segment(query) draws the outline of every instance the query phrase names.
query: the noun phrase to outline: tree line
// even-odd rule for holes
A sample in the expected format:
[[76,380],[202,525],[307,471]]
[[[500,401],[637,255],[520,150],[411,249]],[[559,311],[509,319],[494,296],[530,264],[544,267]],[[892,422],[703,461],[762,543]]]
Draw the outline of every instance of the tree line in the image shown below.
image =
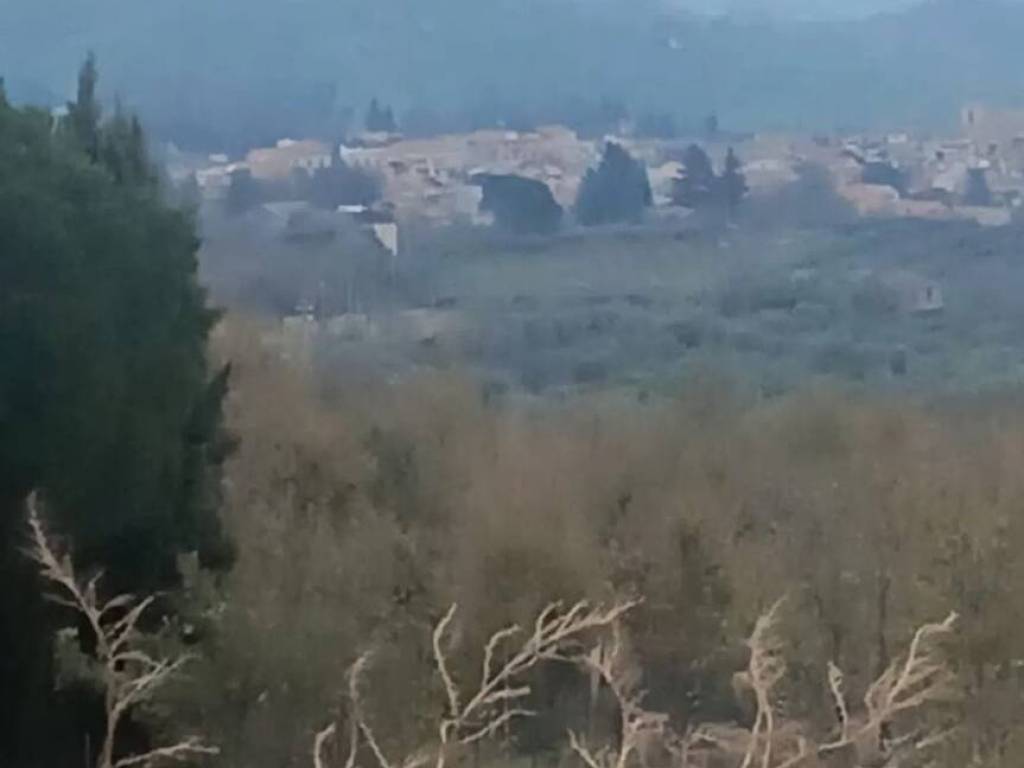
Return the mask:
[[[654,201],[650,182],[643,162],[634,158],[621,143],[607,141],[598,164],[586,172],[578,190],[573,211],[576,222],[587,227],[600,225],[641,222]],[[721,174],[716,174],[709,156],[700,146],[693,144],[685,152],[680,174],[673,182],[671,200],[673,205],[704,213],[715,213],[730,217],[735,216],[748,190],[741,162],[732,148],[728,150]],[[481,210],[494,214],[496,225],[515,233],[545,234],[557,230],[564,214],[545,182],[512,175],[500,176],[481,176],[478,180],[483,190]]]

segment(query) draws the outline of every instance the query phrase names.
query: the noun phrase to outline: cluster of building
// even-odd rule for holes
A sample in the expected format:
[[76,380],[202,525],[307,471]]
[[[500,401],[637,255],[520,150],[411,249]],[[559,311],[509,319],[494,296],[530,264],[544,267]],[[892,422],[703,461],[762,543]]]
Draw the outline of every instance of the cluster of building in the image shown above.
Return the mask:
[[[972,219],[986,225],[1005,225],[1024,198],[1024,112],[972,106],[963,109],[960,135],[952,138],[918,138],[905,133],[837,139],[768,135],[748,136],[737,149],[744,162],[743,172],[754,196],[797,180],[800,166],[810,161],[827,169],[838,193],[863,215],[947,219]],[[254,149],[238,161],[216,155],[202,158],[172,157],[171,176],[192,176],[207,201],[225,197],[236,173],[243,171],[262,182],[286,181],[297,172],[311,173],[338,160],[369,172],[380,181],[383,195],[398,221],[411,216],[438,223],[482,223],[486,217],[478,210],[482,191],[472,180],[481,173],[514,174],[546,183],[561,206],[572,207],[585,172],[599,161],[602,142],[582,139],[568,127],[550,126],[527,132],[496,130],[410,139],[395,135],[370,134],[338,147],[316,140],[282,140],[274,147]],[[672,185],[683,169],[680,163],[687,141],[616,138],[647,165],[656,207],[670,207]],[[397,249],[397,232],[387,232],[389,250]],[[724,148],[711,146],[712,158]]]
[[1024,110],[994,109],[981,106],[968,106],[961,111],[960,136],[917,138],[905,133],[896,133],[874,138],[862,137],[845,141],[837,157],[834,152],[829,159],[838,190],[862,215],[883,215],[933,219],[967,219],[988,226],[1001,226],[1010,223],[1014,210],[1024,202]]

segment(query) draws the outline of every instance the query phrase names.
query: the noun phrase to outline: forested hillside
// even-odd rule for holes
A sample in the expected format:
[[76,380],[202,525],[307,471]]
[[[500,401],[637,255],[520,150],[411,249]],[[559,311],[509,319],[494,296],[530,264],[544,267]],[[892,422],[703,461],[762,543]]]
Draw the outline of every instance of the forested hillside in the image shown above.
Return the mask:
[[[586,3],[563,0],[493,1],[447,0],[426,4],[405,0],[382,3],[324,0],[255,4],[233,0],[213,4],[192,0],[150,6],[119,0],[95,7],[73,0],[51,0],[8,7],[0,31],[0,65],[15,96],[61,102],[72,88],[66,73],[92,47],[108,67],[107,94],[119,93],[140,109],[161,136],[206,148],[238,148],[290,135],[337,136],[374,95],[398,106],[400,120],[417,127],[440,129],[506,121],[583,121],[606,100],[627,105],[636,116],[655,109],[675,114],[681,126],[696,126],[710,111],[718,111],[727,126],[738,129],[800,128],[825,130],[913,124],[925,127],[950,124],[965,99],[1020,102],[1012,65],[1024,30],[1024,6],[997,0],[933,0],[905,11],[847,23],[703,18],[657,2]],[[45,50],[26,42],[38,37],[50,41]]]

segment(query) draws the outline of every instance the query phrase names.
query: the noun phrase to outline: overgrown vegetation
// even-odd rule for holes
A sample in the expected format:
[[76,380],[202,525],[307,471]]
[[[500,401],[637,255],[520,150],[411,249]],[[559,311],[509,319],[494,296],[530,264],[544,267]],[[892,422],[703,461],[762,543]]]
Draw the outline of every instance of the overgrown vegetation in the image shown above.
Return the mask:
[[641,219],[646,209],[652,205],[652,193],[645,166],[632,157],[627,150],[617,143],[609,141],[605,146],[602,158],[598,167],[588,170],[581,183],[576,203],[576,216],[580,223],[587,226],[624,222],[636,222]]
[[[1024,713],[1016,703],[1020,572],[1014,552],[1024,533],[1013,510],[1024,492],[1015,468],[1024,451],[1024,429],[1015,400],[919,401],[811,390],[772,402],[749,401],[712,381],[642,406],[605,395],[567,405],[491,406],[473,382],[437,373],[393,384],[334,385],[327,395],[304,373],[282,365],[256,332],[229,332],[221,350],[237,363],[238,383],[229,418],[243,443],[230,464],[226,519],[239,548],[238,564],[216,593],[224,611],[203,624],[195,685],[173,701],[186,732],[201,724],[228,762],[256,766],[305,761],[325,712],[337,711],[336,733],[347,734],[352,710],[342,697],[346,670],[371,648],[374,661],[360,672],[361,710],[384,755],[411,755],[434,737],[445,689],[436,676],[429,631],[454,602],[460,606],[449,653],[453,678],[471,678],[490,635],[510,623],[528,625],[547,603],[567,595],[608,601],[625,594],[645,597],[623,621],[637,685],[647,690],[644,711],[664,712],[676,734],[731,740],[741,762],[751,732],[766,727],[749,679],[734,674],[752,663],[745,642],[780,593],[789,597],[772,615],[773,658],[787,665],[768,696],[778,736],[775,764],[838,740],[856,751],[878,747],[871,708],[887,697],[914,631],[954,610],[962,616],[955,635],[929,628],[949,656],[952,673],[919,728],[897,716],[888,750],[943,738],[936,765],[956,766],[973,754],[986,765],[1010,765],[1019,753],[1013,735]],[[543,714],[496,733],[496,744],[453,754],[451,760],[488,760],[520,754],[546,760],[568,757],[567,729],[575,730],[592,757],[606,738],[614,750],[618,706],[607,688],[591,700],[587,681],[555,665],[529,674],[530,693],[514,706]],[[833,713],[837,680],[829,663],[842,670],[842,690],[850,712],[843,732]],[[325,765],[345,762],[344,739],[336,755],[325,742]],[[699,724],[732,722],[739,730],[698,729]],[[669,764],[653,750],[648,765]]]
[[[531,764],[615,768],[797,768],[801,766],[1000,768],[1021,763],[1024,548],[1024,417],[1019,394],[955,396],[846,389],[835,381],[735,388],[725,379],[705,378],[609,381],[609,367],[624,360],[688,361],[705,348],[861,382],[908,378],[921,360],[944,361],[936,346],[962,351],[1006,318],[989,305],[1018,301],[1012,287],[971,293],[971,279],[1008,274],[996,254],[1012,251],[1020,234],[896,224],[806,232],[845,213],[832,198],[772,231],[731,227],[740,248],[711,232],[628,228],[570,234],[488,262],[470,237],[471,262],[446,241],[406,271],[338,230],[290,233],[291,219],[273,242],[252,225],[244,260],[276,313],[304,316],[266,325],[232,316],[217,329],[195,277],[196,230],[189,216],[166,205],[138,121],[119,110],[103,121],[90,58],[66,119],[8,106],[0,88],[0,355],[11,364],[0,381],[0,566],[4,569],[0,682],[19,707],[0,732],[4,765],[127,768],[173,760],[251,768]],[[653,200],[644,165],[611,142],[582,184],[575,212],[582,225],[637,223]],[[393,303],[422,365],[375,366],[311,353],[319,316],[335,337],[383,334],[370,312]],[[511,233],[552,234],[562,214],[547,186],[509,175],[483,178],[484,204]],[[676,186],[677,203],[736,214],[747,190],[740,161],[730,150],[719,175],[696,145]],[[292,180],[321,208],[376,196],[340,164]],[[455,372],[450,352],[474,362],[497,354],[525,368],[518,388]],[[934,285],[886,261],[879,243],[898,243],[903,264],[962,277],[947,310]],[[437,293],[444,280],[473,287],[472,298],[499,322],[459,325],[459,291]],[[557,354],[576,388],[547,399],[544,356]],[[227,205],[241,212],[262,199],[251,177],[237,176]],[[823,181],[805,167],[801,181],[777,200],[817,198]],[[393,112],[373,101],[369,128],[394,131]],[[624,120],[622,105],[607,101],[594,125]]]
[[552,234],[560,227],[563,211],[554,198],[549,187],[544,182],[509,174],[481,174],[475,180],[482,188],[481,211],[492,213],[498,226],[514,234]]
[[231,552],[219,526],[219,466],[231,446],[220,425],[220,403],[226,387],[227,369],[212,372],[206,357],[206,338],[216,318],[196,280],[197,235],[189,216],[164,204],[138,123],[120,111],[103,121],[96,94],[97,70],[91,58],[81,70],[77,97],[66,119],[55,121],[47,112],[15,109],[0,99],[0,359],[4,360],[0,377],[0,572],[4,587],[0,603],[0,687],[18,704],[0,724],[0,762],[39,765],[44,760],[79,760],[84,747],[64,731],[79,717],[86,723],[98,704],[88,691],[53,692],[51,680],[50,612],[42,605],[38,580],[23,554],[24,503],[33,490],[45,499],[55,527],[73,540],[76,568],[106,568],[108,586],[117,591],[164,589],[177,583],[177,554],[196,550],[205,566],[227,566]]
[[697,210],[721,210],[733,215],[748,192],[746,180],[742,172],[742,165],[732,147],[728,149],[721,174],[716,175],[709,156],[699,145],[692,144],[684,152],[682,173],[673,183],[672,198],[673,204]]

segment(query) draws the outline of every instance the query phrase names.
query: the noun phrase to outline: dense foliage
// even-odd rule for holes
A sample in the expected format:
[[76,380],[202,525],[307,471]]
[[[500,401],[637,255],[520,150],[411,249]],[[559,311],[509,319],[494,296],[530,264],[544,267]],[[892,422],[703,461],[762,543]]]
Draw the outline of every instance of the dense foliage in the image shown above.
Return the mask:
[[229,216],[237,216],[248,212],[264,203],[287,201],[305,201],[317,208],[332,211],[343,205],[370,205],[380,200],[382,192],[382,182],[377,176],[361,167],[350,165],[335,154],[330,163],[312,170],[296,169],[288,180],[280,181],[268,181],[255,178],[247,167],[232,171],[224,203],[224,212]]
[[[387,754],[402,754],[430,735],[442,695],[430,658],[430,627],[453,602],[460,607],[452,673],[459,680],[473,679],[487,635],[511,621],[526,624],[551,599],[639,594],[646,598],[627,622],[628,648],[649,707],[670,713],[677,728],[708,720],[751,724],[753,714],[731,674],[747,664],[744,643],[754,620],[782,594],[788,595],[781,622],[789,673],[775,703],[781,716],[827,732],[836,726],[824,674],[830,661],[843,668],[848,697],[855,703],[921,623],[958,611],[961,628],[947,649],[958,673],[941,723],[956,723],[933,766],[960,768],[973,752],[984,766],[1016,765],[1020,757],[1020,637],[1022,572],[1016,552],[1024,534],[1016,509],[1024,492],[1016,467],[1024,450],[1019,398],[934,402],[808,389],[778,399],[748,398],[715,381],[695,381],[677,395],[637,404],[604,395],[563,403],[489,405],[473,381],[435,372],[392,382],[337,382],[326,396],[308,370],[290,367],[235,326],[221,339],[241,370],[229,417],[243,444],[230,463],[225,515],[241,556],[216,598],[225,608],[213,620],[194,683],[175,703],[183,720],[223,747],[225,763],[269,768],[307,759],[312,731],[333,717],[348,664],[369,649],[374,661],[364,683],[367,707]],[[535,675],[527,708],[543,713],[498,736],[506,758],[525,755],[540,765],[554,765],[565,752],[567,727],[615,740],[615,713],[568,669]]]
[[641,219],[646,209],[652,205],[652,193],[645,166],[634,158],[619,143],[607,142],[599,165],[587,171],[580,186],[576,203],[576,216],[580,223],[587,226],[623,222],[636,222]]
[[397,124],[394,116],[393,109],[389,106],[381,106],[376,98],[372,98],[364,122],[366,130],[370,132],[381,133],[393,133],[397,131]]
[[748,191],[748,187],[742,169],[742,164],[732,148],[728,149],[721,174],[716,176],[710,157],[699,145],[693,144],[686,149],[683,158],[683,168],[680,176],[673,181],[672,198],[674,204],[697,210],[716,209],[734,214]]
[[477,179],[482,188],[481,211],[493,213],[497,226],[517,234],[549,234],[555,232],[561,223],[563,211],[554,198],[549,187],[541,181],[514,175],[484,174]]
[[196,550],[205,564],[224,564],[230,556],[216,516],[215,472],[229,445],[220,428],[220,403],[226,388],[227,370],[211,377],[205,355],[206,340],[215,319],[196,280],[196,235],[190,215],[163,204],[138,122],[119,112],[102,122],[95,91],[96,69],[91,58],[82,69],[77,100],[57,124],[47,112],[15,109],[0,101],[0,430],[0,563],[5,587],[0,605],[0,685],[14,701],[24,702],[0,726],[0,762],[31,758],[35,766],[53,742],[40,737],[43,731],[67,724],[58,719],[59,702],[50,695],[48,633],[22,553],[23,502],[30,491],[40,491],[59,531],[75,540],[75,557],[84,568],[105,567],[112,588],[155,589],[175,583],[177,553]]

